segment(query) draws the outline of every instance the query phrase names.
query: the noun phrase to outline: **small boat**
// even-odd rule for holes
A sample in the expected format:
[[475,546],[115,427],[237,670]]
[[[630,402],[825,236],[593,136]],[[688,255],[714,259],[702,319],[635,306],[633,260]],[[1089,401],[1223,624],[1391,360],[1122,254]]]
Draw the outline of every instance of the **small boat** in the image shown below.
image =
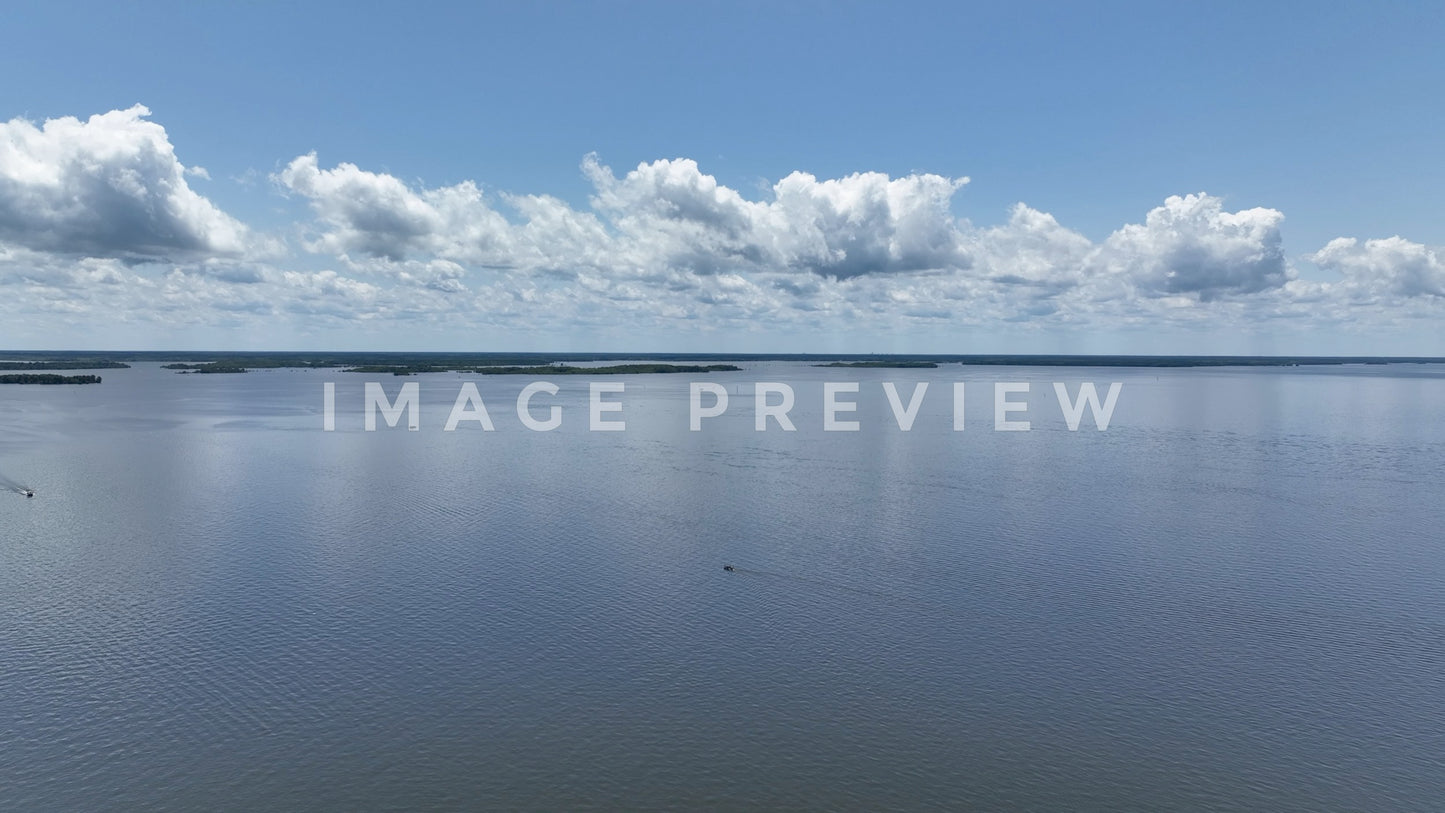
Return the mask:
[[26,498],[32,498],[35,496],[35,492],[31,489],[24,489],[22,492]]

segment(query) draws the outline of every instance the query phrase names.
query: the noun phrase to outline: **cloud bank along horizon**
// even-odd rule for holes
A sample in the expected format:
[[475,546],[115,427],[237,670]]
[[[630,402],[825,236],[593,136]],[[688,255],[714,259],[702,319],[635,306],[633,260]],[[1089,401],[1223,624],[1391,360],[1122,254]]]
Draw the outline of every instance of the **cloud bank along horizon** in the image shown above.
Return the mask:
[[1445,308],[1445,264],[1440,250],[1397,236],[1372,239],[1340,237],[1300,257],[1330,278],[1303,279],[1282,238],[1283,213],[1267,207],[1230,212],[1222,199],[1202,192],[1174,196],[1097,242],[1020,202],[1000,225],[980,227],[951,213],[952,201],[970,180],[917,172],[899,178],[868,171],[829,180],[793,171],[754,200],[714,179],[689,158],[657,159],[620,174],[589,153],[580,164],[592,194],[583,208],[544,193],[487,192],[475,181],[430,188],[343,161],[327,165],[315,151],[277,162],[270,191],[305,205],[301,217],[279,228],[256,228],[227,213],[191,185],[209,173],[182,163],[164,127],[140,105],[81,118],[0,123],[0,304],[13,342],[45,341],[68,325],[94,332],[114,323],[132,330],[192,328],[223,341],[228,332],[273,329],[341,341],[354,329],[528,335],[547,330],[660,338],[687,332],[724,337],[747,332],[764,340],[841,331],[870,340],[896,332],[945,338],[971,332],[1106,331],[1370,329],[1413,324],[1429,334]]

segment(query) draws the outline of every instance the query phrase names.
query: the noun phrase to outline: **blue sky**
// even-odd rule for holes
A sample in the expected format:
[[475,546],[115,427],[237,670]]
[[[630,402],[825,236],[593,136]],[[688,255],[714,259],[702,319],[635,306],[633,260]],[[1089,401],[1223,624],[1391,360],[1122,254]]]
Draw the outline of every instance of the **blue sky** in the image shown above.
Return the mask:
[[[1422,4],[1307,9],[1298,4],[894,5],[850,3],[702,4],[144,4],[135,9],[105,4],[31,4],[7,11],[0,113],[12,149],[0,153],[1,345],[400,348],[793,350],[1444,353],[1445,161],[1443,14]],[[96,128],[48,128],[45,122],[128,110],[149,109]],[[796,172],[811,177],[785,206],[775,186]],[[119,201],[113,191],[120,176],[140,178]],[[64,162],[64,174],[31,171],[47,160]],[[177,172],[151,158],[171,148]]]

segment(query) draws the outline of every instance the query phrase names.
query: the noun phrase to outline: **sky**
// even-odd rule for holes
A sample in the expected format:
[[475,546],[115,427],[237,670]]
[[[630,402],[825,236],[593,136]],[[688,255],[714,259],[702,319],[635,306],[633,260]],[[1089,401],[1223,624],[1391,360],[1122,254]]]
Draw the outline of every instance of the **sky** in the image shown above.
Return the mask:
[[0,57],[0,348],[999,353],[1224,353],[1445,355],[1445,15],[1425,4],[1324,4],[599,3],[57,3],[10,4]]

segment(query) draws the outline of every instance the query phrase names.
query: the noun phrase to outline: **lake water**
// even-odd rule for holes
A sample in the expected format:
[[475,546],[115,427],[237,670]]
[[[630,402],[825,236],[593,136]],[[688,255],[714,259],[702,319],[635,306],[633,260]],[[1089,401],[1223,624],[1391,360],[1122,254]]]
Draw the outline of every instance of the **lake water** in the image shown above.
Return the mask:
[[[38,489],[35,499],[0,493],[0,810],[858,809],[1355,811],[1441,810],[1445,780],[1445,368],[1432,365],[1254,369],[939,368],[830,370],[777,361],[709,375],[597,377],[625,383],[625,433],[587,432],[587,378],[560,376],[563,427],[540,434],[518,424],[514,398],[530,378],[430,375],[407,378],[286,369],[237,375],[178,375],[149,364],[104,372],[101,386],[0,388],[0,473]],[[1109,431],[1068,431],[1052,395],[1051,382],[1124,382]],[[362,382],[421,382],[421,430],[362,431]],[[750,390],[756,381],[786,381],[797,389],[796,432],[754,432]],[[1030,432],[993,432],[992,386],[995,381],[1030,381]],[[857,433],[822,432],[822,381],[861,381]],[[476,380],[497,430],[440,430],[462,381]],[[688,432],[687,381],[718,381],[733,394],[728,413]],[[932,382],[912,432],[899,432],[878,384]],[[952,431],[952,382],[968,381],[967,430]],[[336,383],[337,432],[321,432],[322,382]]]

